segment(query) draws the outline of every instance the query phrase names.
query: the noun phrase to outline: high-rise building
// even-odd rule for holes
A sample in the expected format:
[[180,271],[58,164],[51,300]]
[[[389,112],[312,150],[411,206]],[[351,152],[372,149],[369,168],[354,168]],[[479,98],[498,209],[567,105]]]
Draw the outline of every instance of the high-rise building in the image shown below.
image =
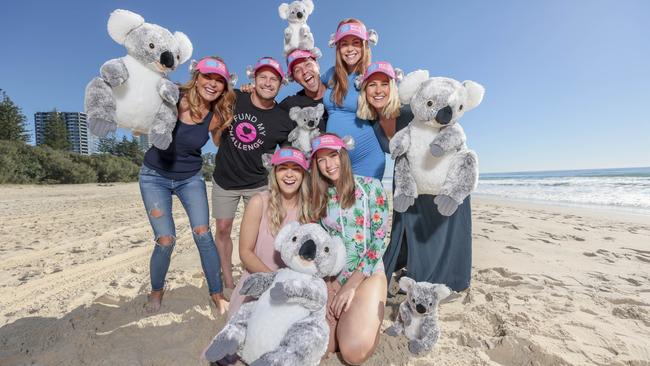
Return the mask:
[[[88,155],[98,153],[99,144],[99,140],[96,136],[92,135],[88,129],[86,114],[82,112],[58,112],[63,118],[66,124],[67,136],[71,146],[70,150],[79,154]],[[36,145],[44,144],[44,134],[45,126],[53,112],[35,112],[35,135]]]

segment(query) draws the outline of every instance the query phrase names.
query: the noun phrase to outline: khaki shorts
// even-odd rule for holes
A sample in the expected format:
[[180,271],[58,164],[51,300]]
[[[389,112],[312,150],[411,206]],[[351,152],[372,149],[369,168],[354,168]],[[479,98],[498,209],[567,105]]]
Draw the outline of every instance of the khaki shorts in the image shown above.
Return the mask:
[[212,178],[212,192],[211,196],[212,202],[212,217],[216,219],[223,219],[234,218],[236,213],[240,198],[244,198],[244,205],[246,205],[251,197],[255,194],[269,190],[267,185],[258,188],[234,190],[227,190],[220,187]]

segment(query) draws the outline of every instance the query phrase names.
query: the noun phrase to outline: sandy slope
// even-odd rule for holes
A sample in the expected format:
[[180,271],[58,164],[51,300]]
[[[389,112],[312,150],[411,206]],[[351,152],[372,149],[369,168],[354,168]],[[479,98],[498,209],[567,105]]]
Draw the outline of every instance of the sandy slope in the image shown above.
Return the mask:
[[[174,201],[178,240],[168,279],[168,288],[161,313],[147,317],[142,308],[148,286],[148,262],[151,249],[151,230],[142,207],[137,184],[120,184],[108,186],[86,185],[64,186],[1,186],[0,196],[0,365],[40,364],[45,365],[200,365],[199,353],[224,322],[209,305],[207,289],[189,227],[181,205]],[[450,365],[454,364],[553,365],[571,364],[650,365],[650,219],[607,212],[474,199],[474,272],[472,289],[443,304],[440,310],[442,338],[432,353],[418,358],[409,355],[404,338],[391,338],[383,334],[377,351],[367,365]],[[389,300],[384,328],[388,326],[401,297]],[[335,356],[322,364],[341,365]]]

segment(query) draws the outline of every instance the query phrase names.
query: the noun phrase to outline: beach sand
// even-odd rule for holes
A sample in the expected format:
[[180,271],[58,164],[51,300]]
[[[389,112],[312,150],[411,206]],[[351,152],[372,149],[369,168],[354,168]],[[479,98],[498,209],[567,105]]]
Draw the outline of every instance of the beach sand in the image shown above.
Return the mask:
[[[171,264],[161,312],[151,316],[142,311],[149,285],[148,261],[152,250],[152,232],[145,214],[137,183],[108,185],[0,186],[0,365],[201,365],[200,353],[225,322],[211,305],[186,215],[178,200],[173,201],[178,240]],[[650,365],[650,218],[610,212],[473,197],[474,244],[472,290],[454,295],[440,306],[441,339],[432,351],[420,357],[409,354],[405,337],[392,338],[382,333],[377,350],[366,365]],[[389,299],[382,330],[390,325],[402,296]],[[342,365],[334,354],[323,365]],[[239,216],[232,234],[237,242]]]

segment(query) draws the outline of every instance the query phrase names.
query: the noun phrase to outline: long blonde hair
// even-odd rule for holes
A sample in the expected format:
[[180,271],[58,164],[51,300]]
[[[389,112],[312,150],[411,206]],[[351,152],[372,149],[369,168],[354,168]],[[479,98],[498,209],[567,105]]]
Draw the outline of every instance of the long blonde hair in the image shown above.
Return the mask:
[[[336,105],[341,106],[343,103],[343,99],[347,93],[349,87],[348,82],[348,71],[339,51],[339,45],[337,41],[336,51],[335,72],[332,78],[329,82],[329,86],[333,88],[331,96]],[[371,62],[371,51],[367,40],[362,40],[363,44],[361,58],[353,68],[352,71],[361,74],[367,69]],[[355,18],[348,18],[341,21],[337,27],[337,31],[343,24],[352,23],[364,24],[361,21]]]
[[387,104],[382,109],[380,115],[377,112],[374,107],[371,106],[367,100],[366,88],[369,81],[367,80],[362,83],[357,104],[357,117],[366,120],[378,120],[381,118],[387,119],[396,118],[400,115],[400,103],[397,85],[394,79],[389,78],[389,95]]
[[[267,212],[267,218],[269,231],[274,237],[278,233],[286,217],[286,211],[282,203],[282,196],[275,172],[278,166],[274,166],[269,175],[269,196]],[[309,206],[310,190],[309,175],[307,171],[303,171],[303,178],[298,192],[297,203],[297,219],[301,224],[305,224],[311,222],[310,217],[310,204]]]
[[339,204],[342,209],[346,209],[353,206],[356,200],[355,193],[355,184],[349,155],[346,149],[342,148],[338,151],[340,162],[340,173],[339,178],[336,182],[332,182],[321,173],[316,162],[316,154],[312,160],[311,179],[311,192],[312,220],[316,222],[327,215],[328,193],[328,189],[329,185],[334,185],[337,193]]
[[[229,83],[224,81],[225,83],[223,92],[216,100],[211,103],[210,109],[218,120],[219,126],[217,131],[221,131],[229,127],[232,122],[234,113],[234,108],[236,100],[236,95]],[[201,120],[201,112],[200,108],[201,104],[200,96],[196,87],[197,82],[200,72],[195,69],[189,81],[179,87],[180,92],[186,99],[189,105],[190,115],[193,120]],[[217,56],[208,56],[214,58],[224,63],[223,59]]]

